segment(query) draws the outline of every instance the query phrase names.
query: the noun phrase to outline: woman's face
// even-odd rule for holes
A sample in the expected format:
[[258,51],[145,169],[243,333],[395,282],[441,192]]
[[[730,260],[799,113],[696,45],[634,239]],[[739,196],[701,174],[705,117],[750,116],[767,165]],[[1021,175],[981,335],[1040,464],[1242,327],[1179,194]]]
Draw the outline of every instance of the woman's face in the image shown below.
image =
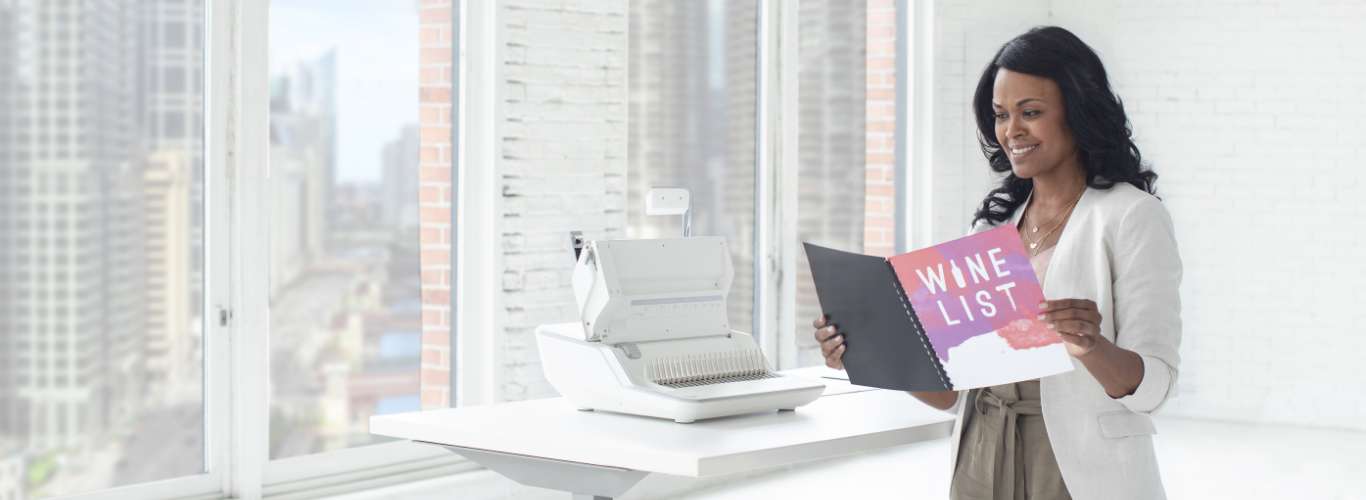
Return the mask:
[[1013,173],[1019,178],[1030,178],[1051,172],[1076,159],[1077,152],[1072,134],[1065,121],[1065,110],[1061,92],[1057,84],[1052,79],[1011,71],[1003,68],[997,71],[994,83],[992,104],[995,115],[995,135],[1011,162]]

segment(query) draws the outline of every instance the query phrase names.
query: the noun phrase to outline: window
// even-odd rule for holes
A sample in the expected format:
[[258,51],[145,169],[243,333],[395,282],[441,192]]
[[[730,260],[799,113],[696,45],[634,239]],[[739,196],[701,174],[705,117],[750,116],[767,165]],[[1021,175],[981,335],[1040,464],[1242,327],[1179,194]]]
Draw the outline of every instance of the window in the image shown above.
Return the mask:
[[[36,238],[8,239],[0,244],[0,273],[17,292],[0,317],[0,466],[17,473],[0,475],[0,492],[24,498],[44,498],[201,474],[205,471],[203,361],[200,341],[203,267],[191,267],[189,256],[203,251],[203,220],[186,216],[192,206],[203,203],[203,140],[183,134],[185,116],[201,116],[203,90],[181,88],[175,100],[142,76],[160,74],[165,67],[204,71],[203,40],[181,40],[173,46],[154,34],[165,24],[204,24],[203,0],[175,0],[142,7],[138,16],[125,15],[118,4],[105,2],[0,2],[0,108],[19,111],[0,114],[0,156],[0,193],[1,231],[11,235],[20,228],[32,228]],[[36,123],[38,141],[28,142],[27,121]],[[158,133],[158,125],[181,129],[170,137]]]
[[168,67],[164,69],[164,79],[162,89],[167,95],[175,95],[185,91],[186,81],[184,69],[179,67]]
[[[802,0],[795,4],[798,9],[798,57],[799,171],[797,186],[798,239],[848,251],[882,255],[894,254],[895,234],[894,134],[895,124],[895,8],[883,2],[857,2],[838,5],[818,0]],[[799,252],[796,265],[797,283],[795,337],[798,367],[824,364],[821,353],[812,335],[810,324],[821,313],[805,252]]]
[[[418,384],[472,379],[424,370],[471,354],[433,344],[422,316],[452,299],[441,290],[425,295],[418,284],[453,279],[451,265],[430,274],[418,262],[457,235],[450,214],[451,197],[474,187],[440,183],[464,148],[451,142],[466,111],[453,107],[471,94],[450,90],[453,36],[427,24],[453,9],[448,3],[285,0],[113,2],[0,2],[0,110],[0,170],[0,233],[15,235],[0,245],[0,275],[9,281],[0,313],[0,493],[29,499],[123,487],[111,497],[154,498],[221,493],[225,483],[243,497],[288,493],[298,479],[336,478],[382,461],[450,465],[453,455],[406,443],[378,443],[367,431],[369,415],[418,409],[433,394]],[[673,237],[679,230],[677,218],[644,216],[643,195],[651,187],[684,186],[693,192],[693,235],[720,235],[729,242],[735,269],[728,314],[735,330],[754,331],[759,318],[759,222],[774,200],[759,199],[758,187],[777,166],[761,165],[760,66],[761,1],[587,2],[554,16],[511,2],[496,2],[495,46],[466,47],[472,52],[497,54],[494,113],[499,136],[491,162],[470,165],[460,176],[494,171],[494,234],[482,240],[500,266],[481,290],[499,293],[490,329],[464,333],[498,339],[483,353],[500,365],[483,392],[503,401],[549,395],[529,332],[542,323],[574,319],[564,233],[577,229],[599,238]],[[831,175],[843,161],[865,176],[857,111],[847,108],[810,122],[823,149],[801,165],[803,175]],[[802,198],[804,212],[850,223],[838,228],[816,225],[804,235],[871,251],[857,235],[869,226],[866,207]],[[847,72],[826,82],[831,94],[801,110],[815,113],[861,102],[850,82],[864,78]],[[852,30],[858,14],[831,12],[828,30]],[[859,48],[813,53],[811,61],[857,59]],[[268,41],[251,23],[270,19]],[[454,311],[439,310],[440,323],[454,320]]]
[[165,112],[160,133],[161,137],[166,140],[174,140],[183,139],[186,134],[185,125],[184,121],[187,114],[182,111],[176,110]]
[[375,414],[418,410],[421,316],[418,240],[418,84],[417,11],[411,2],[393,2],[274,0],[270,2],[270,145],[271,181],[269,186],[271,339],[270,458],[277,459],[343,449],[378,441],[368,433],[368,418]]
[[692,194],[692,235],[723,236],[727,240],[734,266],[734,279],[728,298],[728,318],[733,329],[754,332],[754,282],[758,88],[758,3],[751,1],[707,2],[643,1],[629,3],[629,39],[626,48],[629,71],[629,101],[626,119],[627,139],[625,230],[627,238],[664,238],[681,236],[679,217],[645,216],[645,195],[652,187],[684,187]]
[[186,46],[186,27],[185,22],[175,21],[165,23],[162,43],[165,47],[172,48],[182,48]]

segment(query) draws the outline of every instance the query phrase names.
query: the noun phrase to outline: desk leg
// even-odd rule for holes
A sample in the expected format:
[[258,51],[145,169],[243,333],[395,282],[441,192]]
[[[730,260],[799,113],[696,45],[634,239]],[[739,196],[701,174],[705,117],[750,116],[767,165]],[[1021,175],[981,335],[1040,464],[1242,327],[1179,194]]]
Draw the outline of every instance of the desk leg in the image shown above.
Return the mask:
[[648,472],[585,463],[565,461],[479,449],[437,445],[461,455],[521,484],[564,491],[573,494],[573,500],[609,500],[624,494],[646,476]]

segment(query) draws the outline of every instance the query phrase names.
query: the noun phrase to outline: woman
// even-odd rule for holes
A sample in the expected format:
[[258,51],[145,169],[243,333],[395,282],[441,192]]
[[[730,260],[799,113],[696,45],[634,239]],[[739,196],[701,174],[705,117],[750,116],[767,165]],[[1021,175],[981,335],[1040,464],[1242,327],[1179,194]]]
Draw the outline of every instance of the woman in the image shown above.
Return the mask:
[[[1154,192],[1155,173],[1144,169],[1121,103],[1112,90],[1097,54],[1073,34],[1057,27],[1036,28],[1004,44],[982,74],[973,102],[981,146],[993,171],[1006,174],[999,187],[989,192],[974,216],[974,233],[1007,223],[1018,226],[1045,293],[1044,318],[1061,336],[1078,369],[1042,379],[969,391],[916,392],[912,395],[936,408],[957,412],[951,497],[966,499],[1071,498],[1086,499],[1165,498],[1150,436],[1155,431],[1149,415],[1171,397],[1179,365],[1178,347],[1181,335],[1179,288],[1182,269],[1170,218]],[[820,318],[813,322],[828,366],[842,369],[843,337],[838,331],[839,318]]]

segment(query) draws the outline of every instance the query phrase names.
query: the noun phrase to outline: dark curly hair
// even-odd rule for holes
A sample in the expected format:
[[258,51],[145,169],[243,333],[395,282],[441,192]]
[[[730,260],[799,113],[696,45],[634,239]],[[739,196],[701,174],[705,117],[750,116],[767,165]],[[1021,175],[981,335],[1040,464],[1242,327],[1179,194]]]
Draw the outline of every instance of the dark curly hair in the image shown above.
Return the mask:
[[992,96],[996,73],[1001,69],[1048,78],[1058,84],[1064,101],[1065,121],[1074,138],[1088,186],[1106,189],[1124,181],[1146,192],[1156,195],[1154,185],[1158,174],[1144,168],[1139,150],[1132,139],[1132,131],[1120,99],[1111,89],[1106,72],[1097,54],[1074,34],[1063,28],[1049,26],[1034,28],[1004,44],[983,71],[974,94],[973,105],[981,148],[993,171],[1007,174],[999,186],[988,193],[975,214],[973,225],[982,219],[996,225],[1008,219],[1033,189],[1033,180],[1016,177],[1005,151],[996,138]]

